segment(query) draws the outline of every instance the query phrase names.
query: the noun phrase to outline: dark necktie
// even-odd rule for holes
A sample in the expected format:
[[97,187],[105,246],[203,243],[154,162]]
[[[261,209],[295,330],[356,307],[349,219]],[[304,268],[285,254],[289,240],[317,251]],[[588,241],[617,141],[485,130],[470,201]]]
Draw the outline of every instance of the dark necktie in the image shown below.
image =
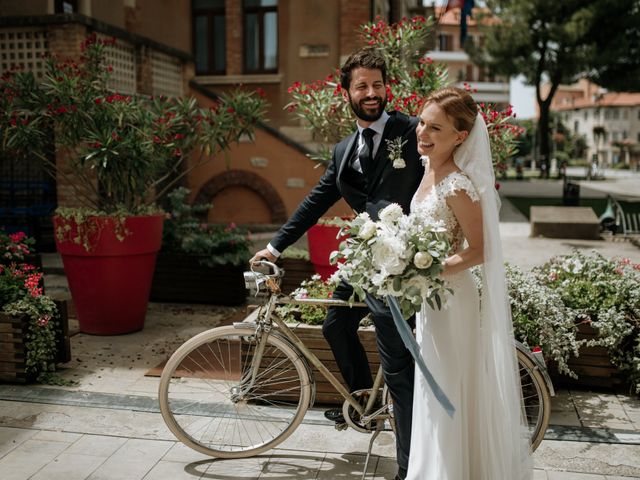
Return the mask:
[[358,157],[363,174],[367,174],[371,166],[373,158],[373,137],[376,133],[372,128],[367,128],[362,131],[362,136],[364,141],[363,146],[358,155]]

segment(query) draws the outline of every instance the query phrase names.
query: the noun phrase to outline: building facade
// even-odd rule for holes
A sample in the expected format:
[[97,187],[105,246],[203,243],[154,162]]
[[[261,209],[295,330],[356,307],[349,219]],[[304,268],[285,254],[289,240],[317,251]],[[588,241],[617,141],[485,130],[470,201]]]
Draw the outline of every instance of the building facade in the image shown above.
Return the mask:
[[[509,79],[493,75],[490,71],[473,63],[461,44],[460,33],[460,8],[455,8],[445,11],[445,7],[437,7],[436,12],[438,22],[436,33],[435,49],[426,54],[435,61],[447,64],[450,81],[458,86],[462,86],[466,83],[472,88],[474,98],[479,102],[494,103],[500,108],[506,107],[510,100],[510,86]],[[479,26],[473,15],[467,19],[467,33],[466,42],[471,42],[481,46],[483,41]]]
[[[193,200],[212,203],[208,220],[254,224],[283,222],[323,174],[307,156],[314,144],[312,133],[284,108],[291,99],[287,89],[296,81],[310,82],[324,78],[336,69],[351,52],[362,46],[358,27],[378,16],[390,22],[417,15],[430,16],[434,7],[424,7],[420,0],[175,0],[59,0],[0,0],[0,73],[18,65],[41,73],[43,67],[40,57],[43,53],[54,53],[62,57],[80,56],[79,45],[88,33],[116,37],[117,42],[107,53],[113,68],[113,88],[118,91],[137,94],[194,95],[203,106],[214,104],[215,96],[234,88],[262,89],[269,104],[267,123],[259,126],[253,138],[244,140],[230,150],[191,172],[188,181]],[[508,104],[508,84],[495,79],[471,64],[459,45],[459,9],[444,14],[438,27],[438,47],[428,55],[449,65],[451,81],[465,81],[478,90],[476,100]],[[56,205],[74,206],[70,187],[59,180],[53,186]],[[349,206],[340,201],[328,215],[350,214]],[[478,37],[477,27],[472,20],[469,25],[470,38]]]
[[586,80],[580,80],[576,85],[559,86],[551,105],[551,110],[558,113],[564,124],[573,134],[582,136],[586,142],[588,150],[588,159],[597,159],[601,166],[610,167],[615,166],[638,167],[640,159],[640,93],[627,93],[609,92]]

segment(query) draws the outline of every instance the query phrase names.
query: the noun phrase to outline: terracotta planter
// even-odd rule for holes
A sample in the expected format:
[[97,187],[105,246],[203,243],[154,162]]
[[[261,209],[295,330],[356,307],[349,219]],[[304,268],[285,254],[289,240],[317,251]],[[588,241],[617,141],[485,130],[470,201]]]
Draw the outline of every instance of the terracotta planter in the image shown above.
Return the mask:
[[[292,328],[296,334],[304,343],[343,384],[346,388],[331,350],[322,333],[322,327],[318,325],[312,325],[298,324]],[[315,404],[329,404],[340,405],[344,402],[344,398],[337,392],[331,383],[313,367],[313,373],[316,384],[316,391]],[[376,341],[375,332],[374,327],[361,327],[358,332],[360,338],[368,357],[372,373],[374,377],[380,364]],[[284,394],[280,396],[284,400],[292,401]],[[250,358],[243,358],[243,364],[250,361]]]
[[337,265],[331,265],[329,259],[332,252],[338,250],[339,245],[346,237],[337,238],[340,228],[332,225],[316,224],[307,231],[307,235],[310,260],[314,267],[316,272],[325,280],[329,278],[337,269]]
[[118,222],[112,217],[92,217],[87,219],[85,225],[91,227],[87,238],[89,249],[70,240],[77,235],[78,227],[74,221],[54,217],[57,249],[61,254],[71,293],[76,309],[80,330],[85,333],[101,335],[113,335],[134,332],[143,329],[157,252],[160,248],[162,237],[163,215],[127,217],[123,224],[126,232],[122,240],[118,239]]
[[200,264],[198,256],[159,252],[152,284],[150,297],[152,301],[165,302],[178,302],[199,303],[223,305],[239,305],[245,302],[247,294],[243,276],[244,266],[222,265],[211,267]]

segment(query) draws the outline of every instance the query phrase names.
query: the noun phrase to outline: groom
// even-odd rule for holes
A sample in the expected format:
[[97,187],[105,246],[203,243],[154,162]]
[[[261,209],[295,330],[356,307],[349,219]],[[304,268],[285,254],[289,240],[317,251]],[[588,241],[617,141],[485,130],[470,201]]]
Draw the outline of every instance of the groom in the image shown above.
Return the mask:
[[[328,209],[342,197],[358,213],[367,211],[375,221],[379,210],[390,203],[399,203],[408,214],[411,200],[424,173],[417,150],[415,129],[418,120],[398,112],[386,113],[385,108],[387,101],[387,74],[384,58],[372,48],[366,48],[352,54],[341,68],[341,84],[344,101],[349,103],[357,119],[357,131],[344,139],[334,147],[332,159],[324,175],[265,249],[256,253],[250,262],[255,262],[263,258],[274,262],[282,251],[299,239]],[[397,459],[399,467],[397,479],[405,479],[410,446],[414,367],[412,358],[398,334],[388,307],[371,296],[366,297],[367,308],[353,308],[337,307],[329,308],[323,327],[323,332],[332,349],[343,377],[351,391],[373,387],[372,377],[366,355],[357,335],[359,321],[370,311],[375,325],[379,353],[385,380],[393,399],[396,428]],[[402,149],[402,162],[396,158],[390,159],[387,140],[406,141]],[[354,289],[344,282],[335,289],[333,298],[348,300]],[[329,410],[325,415],[336,422],[344,422],[340,411]]]

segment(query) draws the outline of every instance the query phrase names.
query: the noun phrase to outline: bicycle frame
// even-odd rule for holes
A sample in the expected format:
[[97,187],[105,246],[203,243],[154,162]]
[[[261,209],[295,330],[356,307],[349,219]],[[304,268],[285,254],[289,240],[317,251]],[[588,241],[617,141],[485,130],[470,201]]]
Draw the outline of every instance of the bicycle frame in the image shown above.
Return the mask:
[[[317,357],[294,332],[274,311],[276,306],[286,304],[315,305],[327,307],[333,306],[346,307],[365,307],[366,304],[359,302],[350,302],[332,299],[293,299],[281,296],[276,292],[272,292],[263,310],[258,312],[257,325],[259,340],[252,362],[252,371],[250,383],[242,388],[250,389],[255,381],[266,343],[267,336],[272,333],[272,324],[276,324],[278,328],[278,334],[294,346],[308,362],[312,364],[332,385],[361,417],[373,407],[378,392],[382,386],[383,380],[382,370],[379,368],[372,388],[372,392],[364,408],[338,379]],[[373,412],[373,414],[363,417],[364,422],[379,412]],[[245,322],[233,325],[246,326]]]

